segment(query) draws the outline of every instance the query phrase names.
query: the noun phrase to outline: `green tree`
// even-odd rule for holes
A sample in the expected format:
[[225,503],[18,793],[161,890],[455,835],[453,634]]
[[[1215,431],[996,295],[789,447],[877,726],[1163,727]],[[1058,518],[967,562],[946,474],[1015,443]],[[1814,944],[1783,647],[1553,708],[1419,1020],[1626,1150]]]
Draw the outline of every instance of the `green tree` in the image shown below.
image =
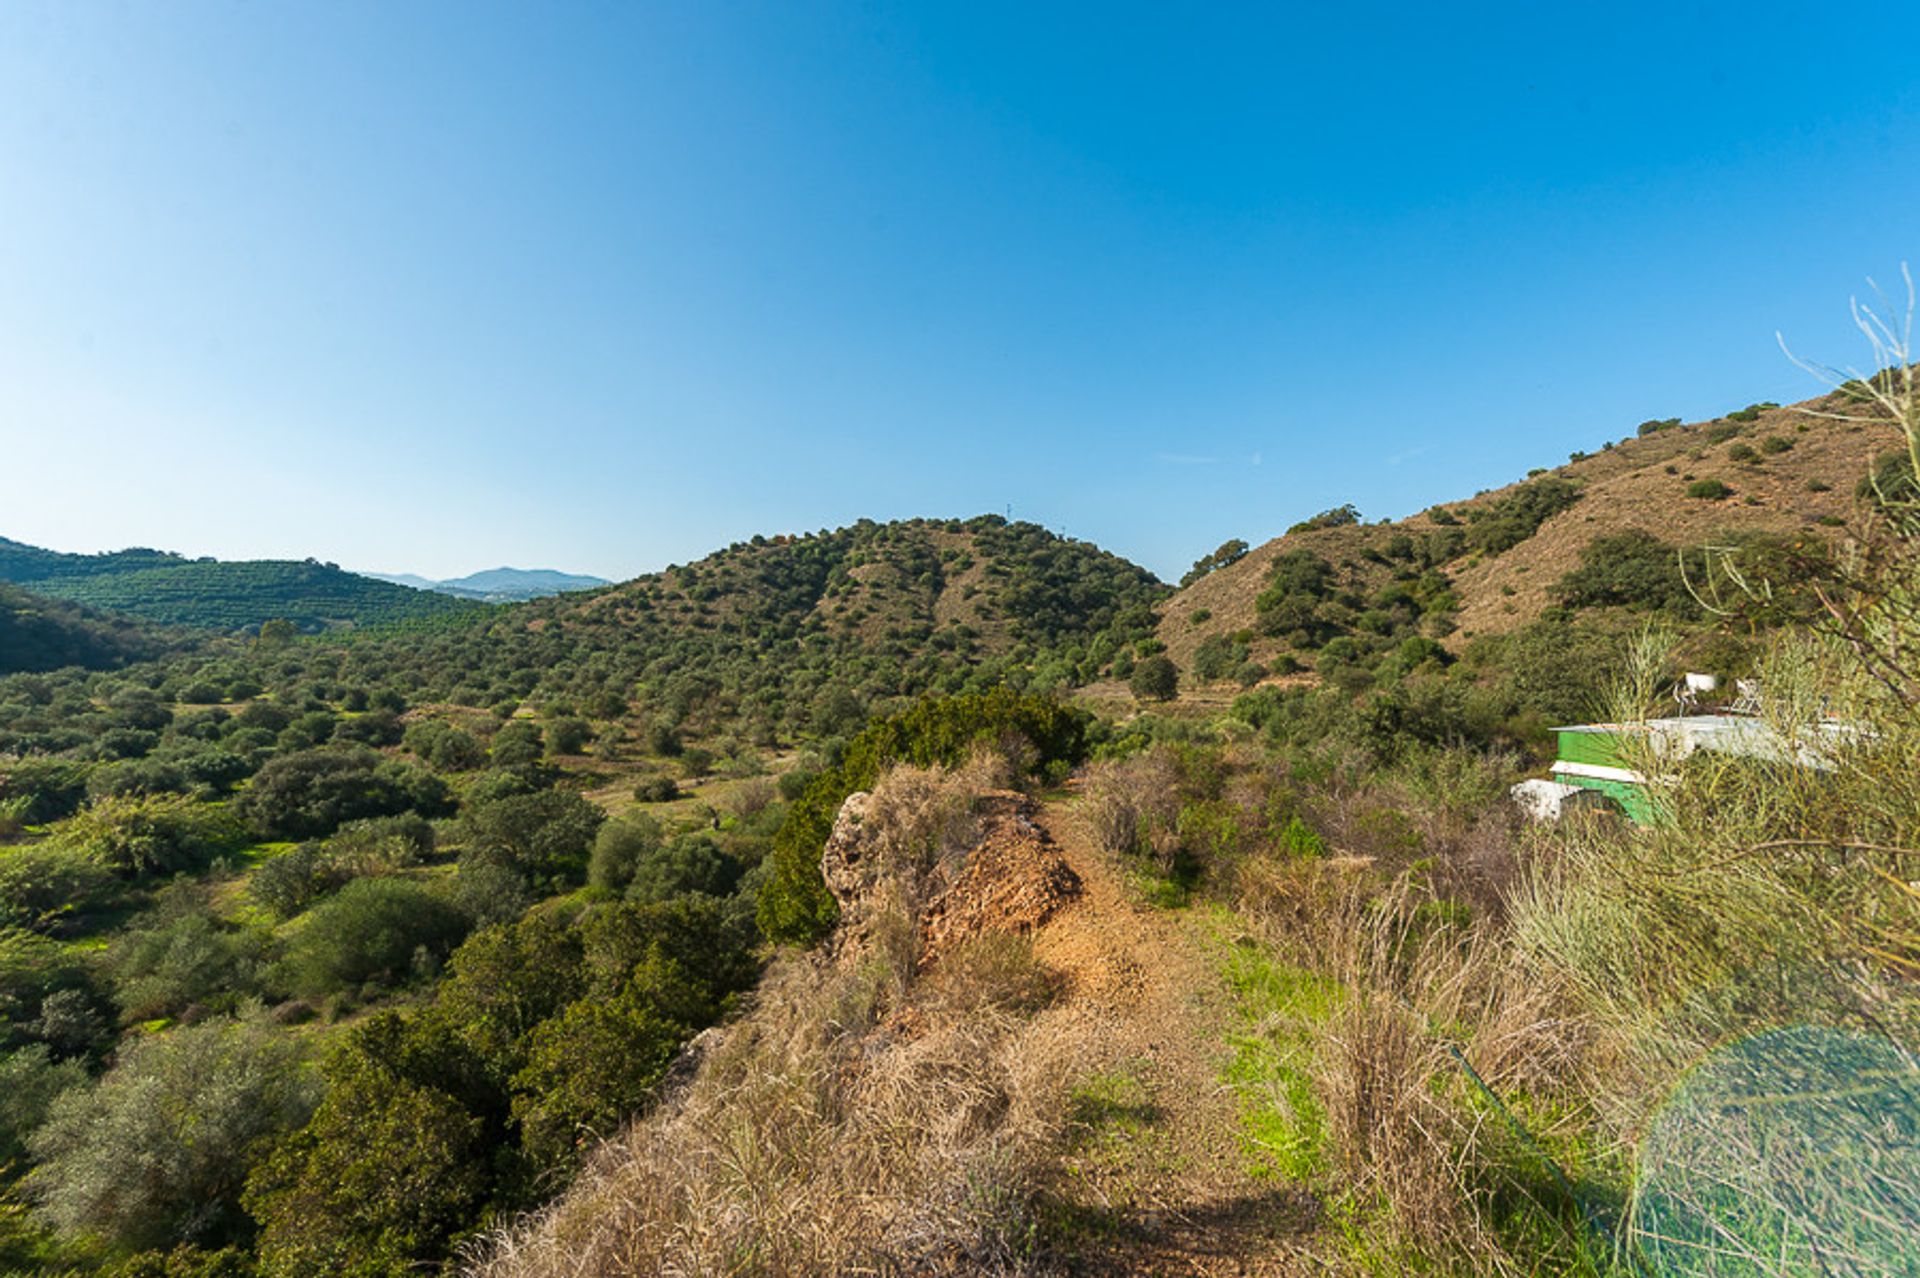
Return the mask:
[[393,815],[412,810],[427,816],[447,815],[452,809],[451,796],[441,779],[361,747],[312,750],[276,758],[267,763],[255,777],[240,800],[241,811],[264,835],[293,839],[324,837],[351,820]]
[[259,1225],[260,1272],[263,1278],[308,1278],[322,1273],[358,1278],[402,1278],[446,1257],[452,1240],[473,1226],[492,1190],[501,1130],[461,1095],[478,1066],[456,1036],[430,1017],[411,1022],[389,1011],[352,1030],[325,1062],[326,1096],[306,1127],[281,1143],[248,1180],[242,1202]]
[[298,1042],[257,1023],[216,1020],[133,1041],[94,1087],[62,1090],[30,1144],[38,1165],[27,1181],[44,1214],[66,1236],[103,1238],[118,1246],[139,1250],[179,1242],[222,1242],[244,1229],[238,1194],[264,1142],[299,1126],[313,1109],[314,1089],[300,1063]]
[[530,721],[517,719],[504,724],[494,735],[490,748],[490,756],[493,766],[507,768],[518,767],[537,763],[544,755],[544,741],[538,726]]
[[1155,654],[1138,661],[1129,682],[1129,687],[1135,697],[1141,700],[1169,701],[1177,694],[1178,672],[1171,659],[1163,654]]
[[59,834],[62,842],[123,876],[170,873],[202,868],[217,856],[245,845],[245,832],[230,811],[219,806],[200,803],[180,795],[164,794],[103,798],[95,801],[69,821]]
[[535,882],[559,886],[579,883],[586,873],[589,851],[605,814],[580,796],[562,791],[544,791],[471,804],[460,819],[471,856],[505,865]]
[[453,950],[468,929],[467,917],[439,896],[411,881],[393,878],[357,879],[315,908],[291,941],[279,977],[297,995],[315,997],[372,982],[395,985],[418,971],[422,960],[437,964]]
[[629,814],[601,826],[596,836],[588,868],[588,881],[592,886],[616,893],[625,891],[641,861],[660,847],[661,831],[658,823],[643,815]]

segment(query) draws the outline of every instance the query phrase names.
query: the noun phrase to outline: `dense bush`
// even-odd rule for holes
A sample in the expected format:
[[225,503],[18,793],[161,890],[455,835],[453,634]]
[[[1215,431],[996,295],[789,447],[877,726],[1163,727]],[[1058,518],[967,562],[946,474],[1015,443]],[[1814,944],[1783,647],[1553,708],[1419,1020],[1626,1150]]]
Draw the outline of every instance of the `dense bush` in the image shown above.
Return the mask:
[[106,952],[104,967],[106,982],[125,1022],[132,1023],[194,1011],[232,1010],[242,998],[257,990],[266,950],[266,938],[219,921],[184,897],[163,907],[118,936]]
[[1140,660],[1136,665],[1129,680],[1129,687],[1135,697],[1141,700],[1167,701],[1173,699],[1177,692],[1178,672],[1171,659],[1164,655],[1156,653]]
[[1231,539],[1195,562],[1188,572],[1181,577],[1179,586],[1185,588],[1216,570],[1237,562],[1249,552],[1248,543],[1240,539]]
[[1734,490],[1718,478],[1706,478],[1694,481],[1687,486],[1686,495],[1690,498],[1716,501],[1724,499],[1732,495]]
[[272,759],[253,779],[240,801],[241,812],[266,836],[294,839],[324,837],[348,821],[415,811],[428,817],[450,814],[453,804],[445,784],[431,774],[385,759],[369,749],[350,747],[302,751]]
[[1361,522],[1360,512],[1353,504],[1349,503],[1315,515],[1291,525],[1287,531],[1288,535],[1333,528],[1353,526]]
[[81,849],[59,842],[47,842],[0,850],[0,926],[53,931],[72,913],[83,910],[107,895],[113,886],[112,870]]
[[17,817],[26,824],[46,823],[71,815],[85,801],[87,794],[87,771],[69,761],[28,757],[24,758],[0,758],[0,805],[16,805]]
[[1694,551],[1689,568],[1683,570],[1682,553],[1647,531],[1634,529],[1593,539],[1581,552],[1582,566],[1565,575],[1554,589],[1561,603],[1569,608],[1619,606],[1649,611],[1658,610],[1681,616],[1698,616],[1700,607],[1688,589],[1686,572],[1690,570],[1695,581],[1704,579],[1704,556]]
[[357,879],[314,908],[290,942],[276,978],[289,992],[305,997],[318,997],[374,983],[391,986],[434,972],[469,929],[467,917],[454,906],[418,884],[401,878]]
[[1205,639],[1196,648],[1192,664],[1193,675],[1196,680],[1209,683],[1219,681],[1230,676],[1246,663],[1249,653],[1248,645],[1235,641],[1231,636],[1215,634]]
[[630,814],[603,824],[596,834],[588,868],[588,881],[591,886],[613,893],[623,893],[633,880],[636,869],[642,861],[661,846],[662,834],[659,824],[642,814]]
[[685,893],[697,893],[717,897],[731,894],[740,881],[745,867],[725,852],[708,833],[694,832],[657,845],[635,861],[626,889],[629,899],[644,903],[660,902]]
[[466,858],[491,861],[509,868],[536,883],[563,886],[576,884],[585,878],[590,850],[604,816],[598,808],[573,793],[549,790],[471,803],[461,817],[461,828],[467,844]]
[[183,796],[167,794],[98,799],[60,828],[61,843],[79,851],[124,876],[173,873],[204,868],[215,858],[244,846],[247,837],[238,819],[224,807],[195,802]]
[[260,1024],[218,1020],[133,1042],[94,1087],[64,1089],[52,1103],[47,1121],[30,1140],[38,1164],[27,1183],[46,1216],[66,1235],[101,1238],[123,1248],[155,1247],[181,1241],[221,1242],[245,1229],[238,1199],[249,1169],[268,1140],[303,1123],[314,1101],[311,1083],[298,1065],[298,1043]]
[[1485,554],[1498,554],[1532,537],[1546,520],[1573,505],[1581,497],[1578,485],[1561,477],[1549,476],[1523,483],[1501,498],[1467,507],[1467,545]]
[[410,1018],[383,1013],[351,1031],[326,1063],[327,1094],[310,1125],[282,1145],[248,1184],[246,1202],[261,1225],[261,1273],[294,1278],[316,1273],[400,1274],[444,1258],[453,1240],[472,1229],[486,1211],[528,1206],[538,1193],[540,1171],[571,1167],[588,1132],[605,1132],[644,1103],[683,1039],[719,1016],[756,976],[751,922],[719,901],[684,897],[659,906],[609,904],[575,916],[550,907],[472,937],[454,956],[432,1006]]

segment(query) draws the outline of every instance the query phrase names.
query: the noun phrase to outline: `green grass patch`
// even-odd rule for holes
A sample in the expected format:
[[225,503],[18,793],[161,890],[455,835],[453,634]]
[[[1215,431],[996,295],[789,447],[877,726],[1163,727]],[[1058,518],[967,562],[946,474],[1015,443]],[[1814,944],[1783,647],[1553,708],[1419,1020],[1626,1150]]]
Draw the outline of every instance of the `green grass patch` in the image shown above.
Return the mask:
[[1340,991],[1333,983],[1302,968],[1280,962],[1251,940],[1223,941],[1217,927],[1229,921],[1223,910],[1215,920],[1217,949],[1223,975],[1234,997],[1238,1026],[1226,1039],[1231,1054],[1222,1076],[1239,1097],[1242,1148],[1248,1174],[1256,1179],[1307,1182],[1321,1176],[1325,1166],[1326,1121],[1324,1109],[1314,1093],[1309,1067],[1313,1046],[1312,1027],[1325,1021],[1340,1003]]

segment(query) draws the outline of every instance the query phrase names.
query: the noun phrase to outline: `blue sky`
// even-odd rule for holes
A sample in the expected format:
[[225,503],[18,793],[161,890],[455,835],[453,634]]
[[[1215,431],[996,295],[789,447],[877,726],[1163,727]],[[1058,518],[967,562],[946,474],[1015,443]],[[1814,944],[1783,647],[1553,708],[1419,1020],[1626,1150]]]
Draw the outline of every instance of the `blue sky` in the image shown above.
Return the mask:
[[1775,329],[1835,363],[1855,359],[1847,297],[1920,253],[1920,11],[1892,7],[1846,23],[1809,5],[1297,5],[769,4],[11,3],[0,23],[0,535],[76,551],[140,544],[224,557],[312,555],[354,567],[451,575],[504,562],[628,576],[752,535],[898,517],[1011,511],[1125,554],[1170,577],[1229,536],[1259,542],[1304,515],[1350,500],[1376,518],[1473,493],[1664,416],[1702,417],[1815,389],[1774,346]]

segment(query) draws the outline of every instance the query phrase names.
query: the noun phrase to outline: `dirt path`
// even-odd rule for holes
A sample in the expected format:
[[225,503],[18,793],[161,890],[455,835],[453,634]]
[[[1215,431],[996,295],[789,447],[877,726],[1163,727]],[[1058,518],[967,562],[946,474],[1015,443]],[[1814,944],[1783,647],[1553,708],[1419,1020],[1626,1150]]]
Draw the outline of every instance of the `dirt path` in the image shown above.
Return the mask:
[[1036,957],[1068,978],[1069,996],[1048,1013],[1060,1030],[1089,1045],[1088,1078],[1075,1092],[1075,1148],[1069,1160],[1064,1227],[1075,1240],[1076,1265],[1085,1273],[1183,1276],[1270,1275],[1310,1272],[1306,1239],[1315,1226],[1315,1204],[1301,1189],[1255,1174],[1240,1132],[1238,1096],[1222,1078],[1235,1011],[1231,992],[1196,920],[1141,904],[1117,865],[1098,850],[1072,800],[1047,803],[1038,818],[1082,883],[1082,893],[1032,935]]

